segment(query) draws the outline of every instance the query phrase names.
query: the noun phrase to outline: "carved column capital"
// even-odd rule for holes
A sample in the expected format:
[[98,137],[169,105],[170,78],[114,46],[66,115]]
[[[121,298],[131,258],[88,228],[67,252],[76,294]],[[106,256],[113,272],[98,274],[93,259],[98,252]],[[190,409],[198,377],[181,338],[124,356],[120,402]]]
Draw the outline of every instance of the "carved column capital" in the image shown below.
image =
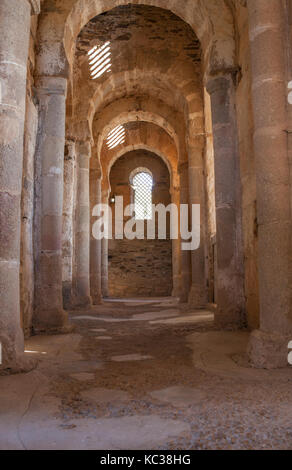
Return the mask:
[[230,72],[227,73],[223,75],[223,74],[209,78],[206,84],[206,88],[209,94],[211,95],[219,90],[227,90],[229,87],[229,82]]
[[95,180],[100,180],[101,182],[102,177],[102,173],[101,168],[90,168],[90,179]]
[[66,97],[67,89],[67,79],[62,77],[48,76],[41,76],[37,78],[36,83],[36,88],[37,94],[39,97],[43,95],[62,95]]
[[65,160],[73,160],[73,162],[76,158],[76,146],[75,141],[74,141],[70,139],[66,139],[65,144],[66,151],[65,152]]
[[29,5],[30,3],[31,9],[31,15],[36,15],[40,14],[41,9],[40,4],[40,0],[28,0]]
[[77,140],[76,143],[78,150],[79,155],[82,155],[83,157],[87,157],[90,159],[92,154],[92,150],[91,141],[89,140]]

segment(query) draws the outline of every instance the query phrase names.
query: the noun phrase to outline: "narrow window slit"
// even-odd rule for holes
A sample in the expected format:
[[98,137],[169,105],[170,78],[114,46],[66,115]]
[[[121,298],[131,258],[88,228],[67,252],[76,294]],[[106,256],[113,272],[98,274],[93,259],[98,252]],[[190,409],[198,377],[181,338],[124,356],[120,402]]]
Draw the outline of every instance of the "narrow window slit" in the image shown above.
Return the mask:
[[95,46],[88,52],[88,56],[90,73],[91,79],[96,79],[102,76],[106,72],[110,72],[112,67],[111,56],[111,46],[109,41],[100,47]]

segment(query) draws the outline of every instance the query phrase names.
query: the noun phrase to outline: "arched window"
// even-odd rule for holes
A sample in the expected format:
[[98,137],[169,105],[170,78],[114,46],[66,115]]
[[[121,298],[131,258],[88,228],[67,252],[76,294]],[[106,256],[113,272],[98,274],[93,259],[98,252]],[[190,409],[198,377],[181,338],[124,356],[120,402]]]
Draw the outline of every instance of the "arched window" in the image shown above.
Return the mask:
[[130,179],[132,186],[134,192],[133,195],[135,210],[135,216],[136,220],[152,220],[152,197],[153,179],[152,175],[148,169],[144,168],[139,168],[134,171],[131,175]]

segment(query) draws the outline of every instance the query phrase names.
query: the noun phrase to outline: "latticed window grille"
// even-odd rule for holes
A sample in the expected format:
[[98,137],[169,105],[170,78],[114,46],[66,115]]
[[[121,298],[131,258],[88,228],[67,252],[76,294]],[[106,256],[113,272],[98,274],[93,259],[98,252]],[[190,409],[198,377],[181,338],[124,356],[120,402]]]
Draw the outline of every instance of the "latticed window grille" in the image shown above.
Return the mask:
[[90,72],[91,79],[96,79],[102,76],[106,72],[110,72],[112,67],[111,58],[111,45],[108,40],[102,47],[94,46],[88,53]]
[[148,173],[144,172],[140,172],[134,176],[133,180],[134,198],[135,212],[135,216],[136,220],[152,220],[152,195],[153,181],[152,176]]
[[125,143],[126,133],[124,126],[120,125],[116,127],[108,134],[107,139],[107,145],[110,150],[113,149],[119,145]]

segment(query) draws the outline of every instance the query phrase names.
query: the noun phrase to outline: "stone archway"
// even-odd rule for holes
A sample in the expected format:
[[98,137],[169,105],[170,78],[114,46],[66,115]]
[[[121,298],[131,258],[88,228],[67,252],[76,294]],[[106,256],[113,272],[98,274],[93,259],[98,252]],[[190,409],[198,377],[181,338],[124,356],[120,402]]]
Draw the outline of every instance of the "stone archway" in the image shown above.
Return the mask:
[[[166,165],[160,157],[142,148],[137,150],[131,149],[129,153],[124,153],[112,163],[109,174],[110,190],[110,201],[112,197],[117,202],[118,198],[123,198],[124,211],[131,203],[135,209],[136,226],[132,226],[133,231],[139,233],[138,237],[133,240],[127,238],[127,232],[130,221],[128,216],[132,210],[126,215],[123,222],[125,233],[122,239],[118,238],[113,233],[113,239],[109,240],[108,251],[108,289],[110,297],[132,298],[149,297],[171,297],[173,290],[172,248],[174,243],[169,237],[169,225],[166,232],[167,239],[158,239],[158,231],[151,240],[147,235],[148,227],[155,219],[155,212],[149,212],[150,208],[147,204],[147,213],[136,206],[139,187],[133,188],[133,176],[147,174],[153,184],[147,193],[147,202],[151,192],[151,205],[163,204],[166,208],[171,202],[171,194],[170,175]],[[143,204],[146,196],[144,185],[138,203]],[[118,206],[111,204],[113,218],[117,217],[115,211]]]

